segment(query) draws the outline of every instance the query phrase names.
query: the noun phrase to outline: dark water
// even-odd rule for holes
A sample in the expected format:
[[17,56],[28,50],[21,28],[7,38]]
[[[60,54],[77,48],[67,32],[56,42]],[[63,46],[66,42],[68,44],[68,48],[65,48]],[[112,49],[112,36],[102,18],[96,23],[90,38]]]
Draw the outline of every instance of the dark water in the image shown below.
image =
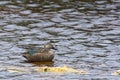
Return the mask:
[[[26,63],[21,55],[21,53],[25,52],[30,46],[39,47],[50,40],[54,41],[56,45],[58,50],[55,51],[55,57],[53,63],[48,63],[47,66],[61,66],[65,65],[75,69],[86,70],[91,74],[84,75],[76,74],[71,74],[73,73],[67,74],[59,75],[48,73],[41,73],[23,74],[11,73],[0,69],[0,80],[42,80],[70,80],[120,80],[119,76],[112,76],[111,73],[116,70],[120,70],[120,0],[1,0],[0,3],[0,59],[0,67],[2,68],[6,66],[31,67],[38,66],[38,65],[30,63]],[[44,64],[39,64],[39,66],[44,66]]]

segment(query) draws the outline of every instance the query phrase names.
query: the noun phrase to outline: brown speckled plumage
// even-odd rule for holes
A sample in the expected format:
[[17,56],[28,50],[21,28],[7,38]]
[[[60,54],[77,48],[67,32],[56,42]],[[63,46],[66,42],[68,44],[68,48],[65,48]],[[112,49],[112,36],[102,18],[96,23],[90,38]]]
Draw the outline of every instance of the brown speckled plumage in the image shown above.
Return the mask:
[[45,44],[43,48],[41,48],[36,52],[32,54],[31,54],[28,52],[23,53],[23,57],[25,57],[28,61],[32,62],[45,61],[52,61],[54,57],[54,52],[50,49],[54,48],[52,44],[53,43],[48,42],[50,43]]

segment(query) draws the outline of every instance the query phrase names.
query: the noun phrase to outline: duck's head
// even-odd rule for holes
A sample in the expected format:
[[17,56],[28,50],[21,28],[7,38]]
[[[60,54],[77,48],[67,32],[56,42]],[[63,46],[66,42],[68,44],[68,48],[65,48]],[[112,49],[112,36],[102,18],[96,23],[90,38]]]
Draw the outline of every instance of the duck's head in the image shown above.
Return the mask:
[[56,51],[55,45],[54,47],[53,43],[49,42],[45,44],[44,47],[46,49],[55,49]]

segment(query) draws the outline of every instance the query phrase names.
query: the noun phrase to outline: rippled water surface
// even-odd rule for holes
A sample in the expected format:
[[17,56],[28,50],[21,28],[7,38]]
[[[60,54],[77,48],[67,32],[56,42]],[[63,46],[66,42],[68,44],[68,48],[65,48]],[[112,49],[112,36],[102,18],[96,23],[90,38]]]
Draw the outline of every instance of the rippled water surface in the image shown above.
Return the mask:
[[[60,75],[48,73],[36,73],[34,72],[30,74],[23,74],[11,73],[0,69],[0,80],[28,80],[26,79],[33,80],[54,80],[52,79],[59,80],[120,80],[119,76],[112,76],[111,73],[116,70],[120,70],[120,0],[1,0],[0,3],[0,59],[0,67],[2,68],[5,66],[27,67],[42,66],[61,66],[65,65],[79,70],[84,70],[90,73],[86,75],[74,74],[66,74]],[[27,63],[23,57],[22,58],[22,53],[26,51],[30,47],[41,47],[42,45],[50,40],[54,41],[57,48],[55,51],[55,57],[52,63],[43,64],[39,64]]]

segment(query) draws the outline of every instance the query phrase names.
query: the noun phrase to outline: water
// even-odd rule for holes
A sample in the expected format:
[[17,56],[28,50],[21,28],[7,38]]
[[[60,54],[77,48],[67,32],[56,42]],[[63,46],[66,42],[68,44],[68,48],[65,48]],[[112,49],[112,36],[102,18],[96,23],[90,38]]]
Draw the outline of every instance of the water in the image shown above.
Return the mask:
[[[1,66],[0,75],[0,80],[27,80],[25,79],[33,80],[53,80],[53,78],[56,80],[62,80],[66,79],[71,80],[119,80],[119,76],[112,76],[111,73],[115,71],[120,69],[120,4],[120,0],[52,0],[48,1],[44,0],[41,1],[37,0],[1,0],[0,3],[0,57],[0,68]],[[34,72],[30,74],[23,74],[11,73],[1,69],[5,66],[27,67],[46,66],[44,65],[51,66],[61,66],[65,65],[79,70],[85,70],[90,73],[86,75],[74,74],[71,73],[60,75],[48,73],[36,73]],[[27,63],[21,54],[26,51],[30,47],[41,47],[42,45],[51,40],[53,40],[58,50],[55,51],[55,55],[54,62],[45,64],[39,64]]]

